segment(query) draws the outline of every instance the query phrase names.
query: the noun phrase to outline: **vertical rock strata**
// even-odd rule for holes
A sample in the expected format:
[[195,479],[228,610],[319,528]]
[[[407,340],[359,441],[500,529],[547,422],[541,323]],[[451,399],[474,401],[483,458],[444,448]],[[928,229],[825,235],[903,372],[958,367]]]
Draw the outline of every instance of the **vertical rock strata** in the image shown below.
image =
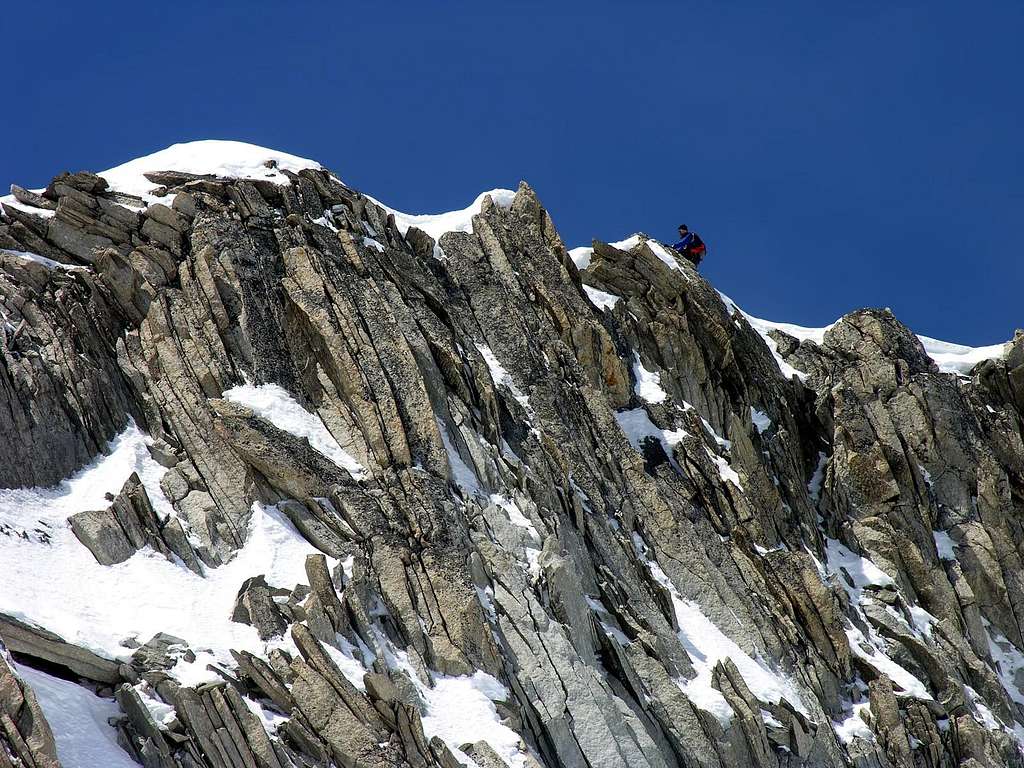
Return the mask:
[[[523,183],[508,206],[486,199],[469,232],[399,231],[395,217],[324,170],[307,169],[285,184],[168,172],[153,174],[162,202],[133,201],[93,174],[63,175],[40,194],[20,190],[0,220],[0,488],[52,487],[91,461],[132,422],[149,435],[168,509],[154,504],[138,476],[118,478],[107,509],[77,508],[68,524],[100,566],[115,568],[143,548],[201,576],[229,566],[246,544],[254,503],[277,509],[322,554],[307,558],[304,584],[276,584],[257,571],[247,574],[227,620],[250,624],[268,644],[264,655],[234,647],[216,682],[179,680],[175,668],[203,651],[171,635],[142,638],[119,659],[102,659],[21,616],[0,616],[0,633],[20,658],[81,659],[70,671],[112,687],[124,716],[117,726],[125,750],[148,767],[430,766],[875,767],[1024,766],[1024,644],[1019,617],[1024,609],[1024,335],[964,378],[939,372],[915,336],[886,311],[864,310],[842,317],[817,344],[773,332],[776,354],[800,374],[787,379],[762,337],[688,263],[667,264],[662,247],[641,237],[629,251],[596,242],[587,269],[578,271],[535,193]],[[30,692],[0,660],[0,766],[56,766],[52,738]],[[320,421],[356,472],[229,392],[271,383]],[[493,721],[489,736],[464,740],[437,724],[466,703],[469,680]],[[0,534],[46,547],[0,516]],[[596,289],[616,299],[604,309],[587,299]]]

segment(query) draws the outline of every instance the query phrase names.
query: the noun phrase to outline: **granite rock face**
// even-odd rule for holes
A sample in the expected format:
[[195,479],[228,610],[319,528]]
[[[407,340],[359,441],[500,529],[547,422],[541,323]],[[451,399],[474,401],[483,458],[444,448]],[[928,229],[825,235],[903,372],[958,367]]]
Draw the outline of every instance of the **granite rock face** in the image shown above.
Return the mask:
[[[21,615],[0,616],[0,634],[26,664],[39,657],[112,690],[124,715],[117,726],[124,749],[146,767],[432,766],[901,767],[1024,766],[1024,529],[1024,335],[964,377],[940,372],[917,338],[887,311],[862,309],[833,324],[818,343],[773,331],[767,340],[686,261],[643,236],[619,248],[596,241],[583,270],[573,261],[536,194],[525,184],[505,200],[485,199],[469,231],[431,237],[318,168],[284,172],[285,184],[153,168],[154,200],[132,199],[92,173],[63,175],[40,194],[18,188],[1,221],[0,487],[53,486],[89,463],[130,423],[147,432],[159,479],[120,476],[106,509],[75,509],[68,524],[99,567],[116,568],[151,555],[210,582],[242,561],[254,534],[253,509],[272,509],[319,553],[305,558],[301,583],[282,583],[261,569],[238,575],[222,620],[259,638],[260,646],[215,648],[167,635],[123,639],[124,653],[105,656]],[[0,765],[57,765],[47,730],[25,687],[0,664],[0,708],[15,729],[0,729]],[[276,413],[231,394],[240,388],[279,392],[327,432],[335,453]],[[208,656],[214,678],[196,681],[179,670]],[[44,547],[0,516],[0,533]],[[173,511],[157,513],[154,493]]]

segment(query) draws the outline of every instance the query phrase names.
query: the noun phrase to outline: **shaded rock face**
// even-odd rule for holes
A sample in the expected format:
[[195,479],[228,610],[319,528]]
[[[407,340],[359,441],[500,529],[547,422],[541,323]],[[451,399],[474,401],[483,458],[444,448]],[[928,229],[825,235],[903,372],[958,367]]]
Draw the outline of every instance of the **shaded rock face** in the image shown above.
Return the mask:
[[[325,171],[309,169],[283,185],[168,172],[150,176],[164,190],[163,203],[134,204],[91,173],[58,177],[41,196],[22,190],[0,221],[0,246],[89,268],[67,271],[0,255],[0,293],[7,322],[0,395],[0,486],[52,485],[92,459],[131,418],[148,432],[174,518],[160,518],[137,477],[130,478],[108,510],[81,509],[69,524],[99,563],[115,567],[148,546],[199,577],[242,557],[254,504],[273,506],[322,554],[306,559],[304,583],[277,584],[259,570],[244,574],[223,621],[253,627],[266,649],[216,648],[218,682],[181,680],[175,669],[209,650],[163,634],[123,658],[102,659],[43,628],[4,618],[22,653],[48,659],[116,689],[123,746],[145,766],[702,766],[1019,766],[1024,735],[1022,512],[1024,493],[1024,336],[968,378],[939,373],[916,338],[887,311],[866,310],[843,317],[818,344],[777,335],[778,354],[805,376],[786,379],[762,338],[693,268],[642,237],[629,251],[596,242],[588,268],[578,271],[537,197],[524,183],[506,207],[486,199],[469,232],[400,231],[393,216]],[[271,383],[284,388],[367,473],[354,475],[296,433],[228,397],[231,387]],[[0,712],[23,712],[24,685],[4,685],[0,668]],[[473,679],[490,691],[470,714],[466,696],[446,694]],[[618,297],[611,308],[595,308],[584,287]],[[465,734],[438,726],[446,716],[466,723]],[[469,727],[483,715],[495,726],[484,736]]]

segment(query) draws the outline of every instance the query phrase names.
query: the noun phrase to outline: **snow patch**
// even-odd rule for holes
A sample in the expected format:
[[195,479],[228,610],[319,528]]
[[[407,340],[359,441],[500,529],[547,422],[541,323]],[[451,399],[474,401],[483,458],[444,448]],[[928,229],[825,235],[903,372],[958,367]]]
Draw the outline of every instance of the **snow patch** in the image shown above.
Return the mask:
[[634,450],[643,455],[643,444],[647,438],[653,438],[659,441],[674,468],[681,472],[681,469],[673,457],[673,447],[689,434],[684,429],[674,430],[663,430],[654,425],[644,408],[633,409],[616,412],[615,417]]
[[141,701],[156,724],[163,729],[176,719],[175,708],[160,699],[153,688],[144,680],[133,686]]
[[658,242],[650,238],[646,242],[651,251],[667,266],[671,269],[680,272],[688,281],[690,278],[682,268],[675,255]]
[[743,487],[740,478],[738,474],[727,460],[705,447],[707,455],[716,466],[718,470],[720,478],[723,482],[727,482],[731,483],[738,489],[742,491]]
[[316,451],[347,471],[357,480],[365,480],[368,475],[367,470],[353,457],[341,447],[319,417],[303,408],[287,390],[276,384],[269,383],[258,385],[240,385],[224,391],[223,397],[232,402],[245,406],[280,429],[300,438],[305,438]]
[[469,494],[476,495],[482,493],[482,488],[474,470],[464,461],[453,443],[446,427],[441,420],[437,419],[437,423],[448,458],[451,471],[451,479],[459,487]]
[[712,687],[712,673],[718,662],[727,658],[733,661],[753,695],[763,701],[778,704],[783,698],[803,715],[810,716],[793,682],[756,661],[718,628],[702,611],[698,603],[683,598],[667,575],[655,561],[647,556],[647,547],[640,536],[634,532],[633,541],[638,555],[647,565],[654,579],[670,593],[679,629],[678,637],[693,666],[696,676],[689,680],[681,679],[676,682],[694,705],[716,717],[724,728],[730,724],[734,712],[720,691]]
[[65,264],[31,252],[0,248],[0,254],[16,257],[22,260],[36,263],[51,269],[63,269],[68,271],[79,270],[86,270],[86,267],[77,265]]
[[624,647],[630,644],[629,638],[623,633],[618,624],[617,620],[607,609],[603,602],[599,598],[595,598],[589,595],[584,595],[589,606],[596,616],[604,634],[613,639]]
[[1003,343],[978,347],[972,347],[938,340],[928,337],[919,335],[918,338],[922,343],[927,353],[937,365],[941,372],[965,376],[979,363],[985,360],[1003,358],[1008,343]]
[[[850,595],[853,602],[859,604],[862,596],[863,589],[868,586],[884,587],[896,584],[891,577],[875,565],[871,560],[853,552],[839,542],[838,540],[826,537],[826,555],[828,564],[834,571],[846,574],[849,579],[841,579]],[[848,583],[852,580],[852,586]]]
[[344,636],[337,634],[336,641],[341,648],[337,648],[327,643],[322,643],[322,646],[345,677],[360,691],[365,691],[364,675],[367,673],[364,665],[356,656],[357,648],[350,643]]
[[632,368],[636,382],[634,386],[634,391],[637,396],[649,403],[655,404],[663,402],[668,396],[660,384],[661,373],[647,370],[643,365],[638,354],[634,351]]
[[823,452],[819,452],[817,465],[807,487],[810,498],[815,504],[819,501],[823,482],[828,461],[827,455]]
[[396,227],[404,237],[409,228],[415,226],[435,240],[434,257],[438,259],[447,258],[439,244],[440,237],[447,232],[473,233],[472,218],[480,212],[485,199],[488,195],[496,205],[503,208],[510,207],[516,193],[511,190],[498,188],[479,194],[472,204],[464,209],[434,214],[409,214],[398,211],[371,197],[366,197],[389,213],[394,215]]
[[874,735],[863,718],[861,712],[870,715],[870,704],[866,700],[857,704],[852,705],[852,712],[845,720],[833,724],[833,729],[837,736],[843,744],[850,745],[856,737],[870,742],[874,741]]
[[[914,697],[925,700],[932,698],[923,682],[889,657],[885,650],[883,638],[872,630],[861,606],[865,598],[864,591],[868,586],[881,587],[896,587],[894,580],[875,565],[872,561],[853,552],[834,539],[825,537],[828,569],[836,575],[841,585],[849,596],[851,607],[859,616],[863,626],[868,628],[868,635],[851,622],[845,631],[852,651],[857,656],[870,664],[881,673],[889,676],[898,690],[897,695]],[[927,622],[926,616],[935,620],[923,611],[916,616],[916,620]],[[819,564],[819,572],[825,571]],[[900,615],[899,620],[906,622]]]
[[[113,190],[141,197],[148,202],[170,202],[167,198],[156,197],[151,194],[158,186],[144,177],[145,172],[174,171],[197,174],[209,174],[228,178],[269,181],[279,185],[289,184],[290,180],[282,171],[297,172],[304,169],[321,169],[321,165],[312,160],[238,141],[203,140],[176,144],[147,156],[141,157],[99,173]],[[267,167],[268,160],[276,163],[276,167]]]
[[622,297],[592,287],[583,283],[582,287],[589,301],[596,307],[603,310],[611,310]]
[[995,629],[988,620],[983,619],[988,637],[990,651],[996,672],[1009,698],[1017,704],[1024,705],[1024,654],[1018,649],[1004,636]]
[[568,251],[571,258],[578,270],[582,271],[588,268],[593,255],[593,247],[577,247]]
[[750,410],[752,422],[757,430],[759,434],[763,434],[771,428],[772,422],[766,413],[751,406]]
[[532,418],[532,410],[530,406],[528,396],[518,389],[512,376],[499,362],[490,347],[484,344],[476,344],[476,348],[483,358],[487,365],[494,384],[506,387],[516,400]]
[[635,234],[625,239],[617,242],[609,243],[610,246],[621,251],[628,251],[630,250],[641,242],[641,237],[639,234]]
[[856,627],[852,625],[847,628],[846,633],[852,653],[870,664],[883,674],[887,675],[900,690],[896,691],[896,695],[903,696],[909,695],[922,700],[931,700],[932,698],[923,682],[909,672],[886,655],[879,646],[881,641],[876,640],[872,642]]
[[276,508],[254,504],[246,543],[230,562],[200,576],[146,547],[124,562],[111,566],[100,565],[72,533],[66,517],[78,511],[107,508],[106,492],[117,493],[133,471],[138,473],[159,515],[163,516],[172,510],[158,483],[166,470],[152,459],[147,449],[148,438],[132,423],[108,446],[108,452],[54,488],[9,489],[0,491],[0,521],[16,529],[46,531],[48,544],[35,537],[0,536],[0,556],[5,576],[0,582],[0,612],[58,634],[67,641],[111,660],[126,660],[133,651],[121,643],[129,639],[143,644],[160,631],[183,638],[197,654],[197,663],[178,670],[201,681],[220,679],[204,668],[208,662],[234,667],[228,649],[245,650],[263,656],[266,647],[253,627],[230,620],[237,592],[246,579],[261,572],[271,585],[289,588],[306,581],[304,557],[317,552]]
[[495,677],[477,669],[472,675],[452,676],[431,672],[433,687],[422,681],[405,651],[391,648],[386,642],[383,647],[388,666],[402,670],[413,683],[424,705],[421,709],[423,730],[428,740],[436,736],[446,743],[456,758],[465,765],[478,768],[478,764],[460,749],[461,745],[485,740],[510,768],[528,768],[527,756],[520,750],[520,736],[502,722],[493,702],[509,700],[509,692]]
[[[19,211],[46,219],[54,217],[57,212],[53,209],[38,208],[22,203],[15,198],[13,194],[0,196],[0,204],[6,205]],[[40,195],[45,190],[43,189],[30,190]]]
[[[1001,358],[1005,353],[1009,342],[977,347],[973,347],[934,339],[926,336],[917,335],[926,352],[938,366],[940,372],[966,376],[973,367],[984,360]],[[834,326],[835,322],[823,327],[815,328],[757,318],[743,311],[731,298],[720,292],[720,296],[730,312],[739,311],[751,325],[765,340],[776,359],[784,376],[789,378],[793,373],[806,380],[806,374],[797,370],[786,364],[777,351],[777,344],[767,335],[770,330],[778,330],[801,341],[811,341],[819,345],[823,344],[825,333]]]
[[518,507],[513,500],[499,494],[493,494],[489,497],[491,502],[506,512],[510,522],[514,525],[525,529],[533,538],[537,542],[541,541],[540,535],[533,524],[522,512]]
[[54,736],[59,760],[64,768],[139,768],[117,742],[117,731],[108,724],[108,718],[121,717],[120,709],[114,700],[99,697],[84,687],[26,666],[16,664],[15,671],[34,691]]
[[942,560],[955,561],[957,558],[955,551],[956,544],[947,531],[933,530],[933,536],[938,556]]

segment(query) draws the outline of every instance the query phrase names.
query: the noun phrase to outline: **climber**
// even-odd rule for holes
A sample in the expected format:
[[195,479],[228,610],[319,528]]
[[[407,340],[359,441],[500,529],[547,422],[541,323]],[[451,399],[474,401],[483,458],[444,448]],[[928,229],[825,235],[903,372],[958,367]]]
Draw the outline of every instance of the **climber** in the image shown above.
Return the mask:
[[687,225],[681,224],[678,229],[680,240],[672,246],[674,250],[683,255],[695,266],[699,265],[703,257],[706,253],[706,247],[699,235],[694,232],[689,231]]

